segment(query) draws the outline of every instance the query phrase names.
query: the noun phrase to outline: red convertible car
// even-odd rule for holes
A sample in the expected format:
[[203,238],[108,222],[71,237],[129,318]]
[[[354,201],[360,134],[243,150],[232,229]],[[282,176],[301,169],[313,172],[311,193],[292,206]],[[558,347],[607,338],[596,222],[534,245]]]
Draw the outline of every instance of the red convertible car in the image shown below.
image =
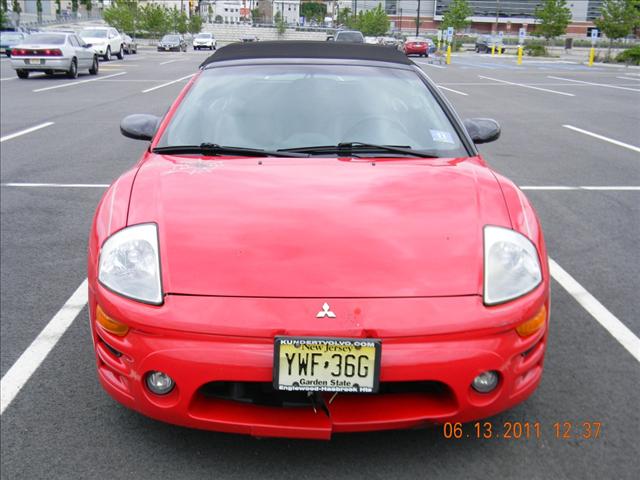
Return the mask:
[[501,132],[497,123],[486,118],[461,121],[425,73],[399,51],[375,46],[317,42],[262,42],[226,46],[206,60],[163,118],[134,114],[121,121],[124,136],[151,142],[139,161],[111,185],[99,204],[90,235],[88,265],[91,328],[99,380],[110,396],[132,409],[159,420],[189,427],[264,436],[328,439],[335,432],[370,431],[472,421],[509,409],[532,395],[541,379],[548,328],[549,272],[544,240],[537,216],[524,194],[510,181],[488,168],[474,144],[495,140]]

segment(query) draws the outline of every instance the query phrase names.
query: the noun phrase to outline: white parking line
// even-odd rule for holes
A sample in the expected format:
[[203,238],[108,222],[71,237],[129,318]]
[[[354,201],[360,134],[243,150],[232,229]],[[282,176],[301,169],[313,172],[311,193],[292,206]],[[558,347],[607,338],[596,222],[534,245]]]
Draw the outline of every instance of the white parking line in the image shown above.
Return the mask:
[[577,190],[596,191],[640,191],[640,186],[560,186],[562,185],[555,186],[520,186],[519,188],[522,190],[529,190],[552,191],[573,191]]
[[620,79],[629,80],[640,81],[640,78],[629,77],[623,76],[617,76],[616,78]]
[[188,75],[172,81],[153,87],[142,91],[142,93],[146,93],[165,87],[193,77],[195,73]]
[[60,339],[87,303],[88,299],[88,286],[86,278],[28,347],[5,374],[0,381],[0,415],[3,413]]
[[507,81],[479,75],[480,78],[482,78],[506,84],[542,91],[571,97],[575,96],[574,94],[547,89],[533,86],[517,83]]
[[164,65],[176,62],[185,61],[182,59],[172,59],[174,60],[170,60],[159,63],[159,65]]
[[626,87],[614,85],[598,83],[589,82],[561,77],[552,76],[548,76],[548,78],[584,84],[595,86],[599,86],[609,88],[632,91],[640,92],[640,89],[637,89]]
[[46,91],[78,85],[101,80],[109,78],[126,74],[128,72],[120,72],[115,74],[107,75],[102,77],[98,77],[91,79],[66,83],[65,84],[55,85],[50,87],[46,87],[38,89],[34,89],[33,92],[41,92]]
[[420,65],[428,66],[430,67],[442,69],[444,69],[447,67],[440,65],[436,65],[432,63],[428,63],[421,61],[415,61]]
[[553,259],[549,258],[549,264],[552,277],[599,323],[640,363],[640,339],[594,297],[568,273],[556,263]]
[[467,96],[468,96],[468,94],[460,91],[449,88],[439,85],[437,85],[437,87],[443,90],[446,90],[460,95]]
[[16,77],[7,77],[5,78],[0,78],[0,82],[12,80],[16,80],[18,78]]
[[49,126],[54,124],[54,122],[46,122],[41,124],[10,134],[0,138],[0,143],[38,130]]
[[569,125],[563,125],[563,127],[593,137],[631,150],[640,153],[640,147],[638,147],[625,143],[594,133],[580,128]]
[[106,188],[110,185],[106,184],[70,184],[48,183],[3,183],[2,186],[11,187],[35,187],[58,188]]

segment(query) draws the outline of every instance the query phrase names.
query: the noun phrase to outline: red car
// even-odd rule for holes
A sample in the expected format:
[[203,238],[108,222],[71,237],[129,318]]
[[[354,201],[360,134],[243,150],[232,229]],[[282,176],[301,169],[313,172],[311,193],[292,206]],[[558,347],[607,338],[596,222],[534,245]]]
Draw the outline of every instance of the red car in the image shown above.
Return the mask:
[[100,383],[115,400],[154,419],[190,427],[252,435],[328,439],[333,433],[393,429],[481,419],[515,406],[531,395],[540,382],[548,331],[549,271],[542,229],[530,202],[514,184],[489,168],[473,144],[495,140],[501,132],[496,122],[486,119],[461,121],[427,76],[399,51],[375,46],[317,42],[263,42],[225,46],[205,61],[164,117],[131,115],[120,123],[123,135],[151,142],[136,165],[112,184],[98,206],[90,236],[88,262],[90,321]]
[[410,37],[405,40],[404,46],[404,53],[407,55],[416,55],[428,57],[429,55],[430,44],[428,39],[421,37]]

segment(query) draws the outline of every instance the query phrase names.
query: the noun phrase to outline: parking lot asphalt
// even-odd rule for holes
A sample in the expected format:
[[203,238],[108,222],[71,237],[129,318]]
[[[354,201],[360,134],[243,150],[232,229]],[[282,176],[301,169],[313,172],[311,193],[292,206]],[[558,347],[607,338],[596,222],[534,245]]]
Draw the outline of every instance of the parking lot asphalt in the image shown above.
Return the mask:
[[[636,342],[640,332],[640,254],[640,70],[529,59],[517,67],[515,58],[465,54],[455,56],[451,66],[415,59],[454,105],[461,117],[491,117],[502,125],[502,138],[479,148],[492,167],[521,186],[540,214],[550,256],[557,264],[553,280],[550,335],[542,384],[530,400],[489,420],[498,431],[509,421],[539,422],[542,438],[445,439],[441,428],[334,436],[330,442],[262,439],[184,429],[153,421],[120,406],[103,392],[97,380],[85,307],[1,415],[1,478],[301,478],[522,478],[635,478],[640,468],[639,431],[640,365]],[[208,52],[166,53],[143,50],[120,61],[102,62],[99,77],[84,75],[75,80],[38,76],[18,81],[7,60],[0,60],[0,210],[1,214],[0,373],[4,376],[85,279],[87,238],[93,213],[105,187],[137,161],[145,145],[119,135],[119,120],[131,113],[163,114]],[[587,439],[576,436],[583,422],[602,422],[600,437]],[[556,422],[572,422],[572,438],[556,438]],[[566,272],[582,289],[571,288],[561,273]]]

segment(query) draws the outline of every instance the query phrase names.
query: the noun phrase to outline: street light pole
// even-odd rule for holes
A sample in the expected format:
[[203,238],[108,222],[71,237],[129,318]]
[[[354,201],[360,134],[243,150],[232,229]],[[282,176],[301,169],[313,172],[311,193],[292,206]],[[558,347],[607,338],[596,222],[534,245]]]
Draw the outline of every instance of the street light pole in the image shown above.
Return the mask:
[[418,0],[417,10],[416,23],[416,37],[420,36],[419,35],[420,21],[420,12],[421,0]]

